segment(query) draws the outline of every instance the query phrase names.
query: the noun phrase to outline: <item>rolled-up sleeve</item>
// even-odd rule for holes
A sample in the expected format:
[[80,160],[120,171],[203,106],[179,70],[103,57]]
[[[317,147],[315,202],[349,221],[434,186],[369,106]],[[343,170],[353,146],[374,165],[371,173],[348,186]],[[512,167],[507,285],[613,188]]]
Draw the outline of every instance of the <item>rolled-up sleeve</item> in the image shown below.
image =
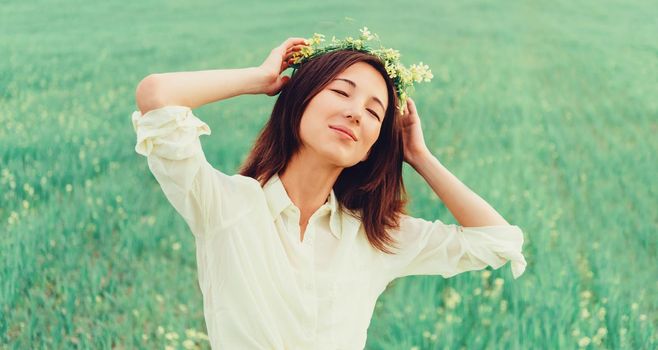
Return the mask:
[[399,248],[396,255],[390,255],[390,267],[394,278],[412,275],[440,275],[444,277],[451,277],[463,272],[483,269],[489,265],[496,270],[510,260],[513,278],[518,278],[525,270],[527,264],[522,252],[522,247],[524,239],[522,230],[517,225],[505,225],[470,227],[464,227],[453,224],[446,224],[438,220],[430,221],[420,218],[403,215],[400,221],[400,228],[393,233]]
[[167,199],[186,222],[195,236],[199,237],[205,235],[208,227],[212,224],[211,220],[217,221],[222,219],[221,204],[223,192],[222,188],[228,180],[228,176],[216,170],[207,162],[199,139],[200,135],[210,135],[211,131],[208,125],[195,116],[189,107],[181,106],[166,106],[146,112],[143,116],[139,110],[132,113],[132,124],[137,137],[135,151],[147,158],[148,167],[160,185]]

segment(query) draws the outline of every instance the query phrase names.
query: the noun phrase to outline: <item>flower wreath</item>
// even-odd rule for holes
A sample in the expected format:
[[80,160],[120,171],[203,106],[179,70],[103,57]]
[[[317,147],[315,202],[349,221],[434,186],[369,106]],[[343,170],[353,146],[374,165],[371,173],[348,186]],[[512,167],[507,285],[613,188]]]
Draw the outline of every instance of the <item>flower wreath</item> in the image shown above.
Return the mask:
[[368,45],[373,39],[379,40],[378,34],[372,34],[366,26],[360,29],[361,35],[356,39],[350,36],[338,41],[334,35],[330,44],[323,47],[319,44],[324,41],[324,34],[314,33],[313,37],[306,40],[307,46],[302,47],[300,51],[295,51],[291,57],[293,60],[290,66],[294,69],[292,74],[305,62],[325,53],[338,50],[351,50],[369,53],[377,57],[383,62],[389,77],[393,80],[399,100],[398,110],[403,113],[405,108],[409,90],[413,90],[413,82],[429,82],[433,77],[432,73],[428,66],[423,64],[422,61],[418,64],[413,64],[408,68],[399,62],[400,54],[398,50],[383,47],[380,42],[379,48],[373,48]]

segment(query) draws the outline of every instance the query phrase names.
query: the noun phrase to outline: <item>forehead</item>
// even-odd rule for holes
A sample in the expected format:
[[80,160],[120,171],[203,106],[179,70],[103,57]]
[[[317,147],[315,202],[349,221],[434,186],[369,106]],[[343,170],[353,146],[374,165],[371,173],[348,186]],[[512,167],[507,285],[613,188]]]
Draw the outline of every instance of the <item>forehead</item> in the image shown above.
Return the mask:
[[387,102],[387,89],[386,82],[380,73],[380,72],[370,65],[364,62],[357,62],[346,69],[335,77],[332,82],[340,81],[341,84],[352,85],[343,79],[349,80],[355,83],[357,89],[363,89],[372,94],[372,96],[377,97],[386,104]]

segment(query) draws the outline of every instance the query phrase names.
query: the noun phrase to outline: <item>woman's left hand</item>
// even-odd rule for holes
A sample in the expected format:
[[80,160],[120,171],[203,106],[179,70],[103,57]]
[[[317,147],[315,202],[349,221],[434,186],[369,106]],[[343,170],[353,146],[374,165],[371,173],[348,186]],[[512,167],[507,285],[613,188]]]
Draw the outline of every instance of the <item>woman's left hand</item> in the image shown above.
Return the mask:
[[404,154],[404,161],[412,165],[414,160],[425,154],[429,153],[429,150],[426,145],[423,136],[420,119],[419,115],[418,115],[414,101],[408,96],[406,103],[405,111],[401,117],[403,132]]

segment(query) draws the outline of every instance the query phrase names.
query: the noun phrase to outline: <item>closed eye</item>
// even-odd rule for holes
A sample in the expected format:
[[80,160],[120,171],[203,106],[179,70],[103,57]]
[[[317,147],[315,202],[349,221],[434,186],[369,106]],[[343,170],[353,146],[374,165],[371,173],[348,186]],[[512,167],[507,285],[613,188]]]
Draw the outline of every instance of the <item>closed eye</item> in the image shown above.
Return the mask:
[[[370,109],[366,109],[379,120],[380,120],[380,117],[375,112]],[[338,93],[347,97],[349,97],[345,92],[338,90],[332,89],[332,91],[334,91]]]
[[345,96],[349,96],[344,92],[339,90],[331,90],[337,92]]

